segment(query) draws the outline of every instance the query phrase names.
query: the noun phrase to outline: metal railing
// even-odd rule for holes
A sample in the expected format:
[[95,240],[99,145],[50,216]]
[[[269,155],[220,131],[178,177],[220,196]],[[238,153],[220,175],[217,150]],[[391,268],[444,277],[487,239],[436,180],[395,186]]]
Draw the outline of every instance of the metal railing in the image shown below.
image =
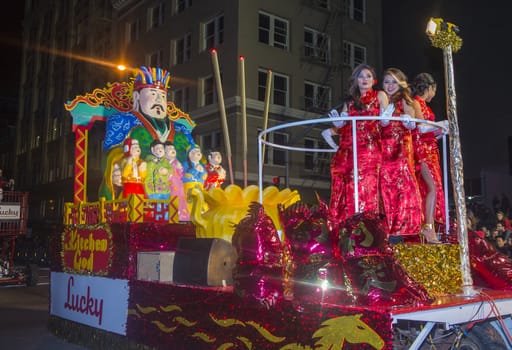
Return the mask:
[[[359,212],[359,200],[358,177],[354,175],[358,173],[357,148],[357,128],[356,130],[357,121],[366,120],[387,121],[391,118],[376,116],[355,116],[351,117],[340,117],[334,118],[328,117],[310,120],[306,120],[282,124],[271,127],[260,132],[258,136],[258,183],[260,190],[260,204],[263,200],[262,196],[263,184],[263,162],[264,158],[263,149],[263,145],[291,151],[310,152],[324,152],[335,153],[337,150],[330,148],[315,149],[278,144],[268,141],[265,135],[274,131],[307,125],[328,123],[330,128],[333,121],[344,121],[351,122],[352,128],[353,155],[354,193],[355,213]],[[448,190],[447,189],[448,182],[447,161],[447,147],[446,136],[448,133],[448,127],[440,123],[426,120],[407,117],[391,117],[392,121],[398,121],[403,122],[414,121],[417,125],[426,124],[434,127],[438,130],[442,140],[442,158],[443,182],[445,201],[445,232],[449,231]]]

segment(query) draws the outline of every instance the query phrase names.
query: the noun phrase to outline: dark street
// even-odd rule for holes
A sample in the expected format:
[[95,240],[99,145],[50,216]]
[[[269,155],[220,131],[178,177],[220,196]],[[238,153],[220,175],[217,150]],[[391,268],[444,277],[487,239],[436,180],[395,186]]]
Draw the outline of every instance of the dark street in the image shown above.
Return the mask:
[[47,330],[47,326],[49,302],[49,269],[40,269],[38,285],[33,287],[19,286],[4,286],[0,287],[0,341],[2,350],[79,350],[84,348],[67,342],[53,335]]

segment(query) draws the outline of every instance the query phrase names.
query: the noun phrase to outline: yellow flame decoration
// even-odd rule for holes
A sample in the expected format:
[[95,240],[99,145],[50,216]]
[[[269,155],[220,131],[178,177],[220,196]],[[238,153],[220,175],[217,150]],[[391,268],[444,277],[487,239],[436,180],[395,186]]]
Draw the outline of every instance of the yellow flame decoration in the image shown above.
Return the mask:
[[164,325],[164,324],[159,321],[152,321],[151,323],[155,324],[160,330],[166,333],[170,333],[174,331],[178,327],[168,327]]
[[178,316],[173,319],[173,320],[178,323],[187,327],[190,327],[196,325],[198,322],[189,321],[183,317],[179,316]]
[[237,339],[241,341],[247,348],[247,349],[251,350],[253,347],[252,348],[252,343],[248,338],[240,336],[237,336]]
[[182,308],[180,306],[176,305],[169,305],[167,306],[160,306],[160,309],[165,312],[179,311],[182,312]]
[[288,344],[280,348],[280,350],[311,350],[314,349],[307,345],[304,346],[300,344],[296,343],[290,343],[292,344]]
[[234,343],[230,343],[232,342],[228,343],[225,343],[218,347],[216,350],[224,350],[232,348],[234,345]]
[[132,315],[137,317],[140,318],[141,318],[141,317],[135,309],[128,309],[128,315]]
[[235,319],[232,318],[228,319],[219,319],[210,313],[209,315],[212,320],[218,325],[222,327],[230,327],[234,325],[240,325],[245,327],[244,321],[243,323],[242,321]]
[[136,305],[140,312],[142,312],[144,314],[149,314],[149,313],[157,311],[158,310],[154,307],[143,307],[138,304],[136,304]]
[[216,338],[210,336],[202,332],[196,332],[191,336],[194,338],[198,338],[203,341],[207,343],[212,343],[216,341]]
[[[208,191],[201,191],[197,189],[191,189],[189,198],[192,205],[190,218],[196,227],[196,236],[199,238],[221,238],[231,242],[232,237],[235,229],[234,225],[239,223],[247,214],[250,204],[259,201],[259,186],[251,185],[242,190],[238,185],[232,184],[224,188],[213,188]],[[281,190],[274,186],[271,186],[264,189],[262,195],[265,212],[272,220],[277,230],[281,229],[277,206],[280,204],[286,207],[300,200],[299,193],[288,188]],[[203,211],[206,206],[208,211]]]
[[263,337],[269,341],[274,343],[278,343],[283,341],[287,338],[285,337],[281,337],[275,336],[263,327],[257,323],[252,321],[248,321],[247,324],[255,328]]

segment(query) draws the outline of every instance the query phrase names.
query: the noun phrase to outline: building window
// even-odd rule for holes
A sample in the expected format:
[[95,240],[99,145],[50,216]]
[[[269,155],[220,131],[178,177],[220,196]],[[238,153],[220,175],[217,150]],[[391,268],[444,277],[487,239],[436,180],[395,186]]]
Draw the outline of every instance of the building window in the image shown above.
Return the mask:
[[321,85],[311,82],[304,82],[304,109],[308,111],[316,112],[325,111],[329,108],[331,99],[331,91],[329,87]]
[[158,28],[160,26],[164,23],[164,3],[162,2],[155,6],[148,9],[148,31],[152,29]]
[[[286,166],[286,150],[279,148],[271,146],[265,146],[264,163],[267,165]],[[277,145],[288,145],[288,134],[279,132],[271,132],[266,135],[266,141],[273,143]],[[258,135],[261,131],[261,129],[258,129]]]
[[351,67],[352,69],[358,65],[366,62],[366,48],[362,46],[352,43],[353,42],[344,41],[343,46],[343,63]]
[[344,0],[344,10],[346,15],[351,19],[358,22],[362,23],[366,23],[366,0]]
[[187,33],[181,38],[173,41],[174,53],[174,60],[173,64],[180,64],[188,62],[190,60],[191,52],[191,34]]
[[[280,74],[273,72],[273,78],[272,91],[270,95],[270,103],[283,106],[289,106],[289,77],[285,75]],[[258,70],[258,98],[261,102],[265,100],[265,95],[267,76],[267,70]]]
[[175,5],[176,5],[175,10],[175,14],[178,14],[184,11],[192,6],[192,0],[176,0]]
[[[325,152],[318,152],[313,151],[309,152],[304,152],[304,168],[311,171],[321,173],[329,173],[330,165],[330,160],[329,153]],[[329,149],[325,142],[321,141],[317,139],[309,138],[304,138],[304,148],[311,149]]]
[[149,54],[147,59],[148,61],[148,65],[151,67],[161,67],[162,65],[162,50],[159,50]]
[[304,53],[305,57],[312,58],[320,61],[326,63],[330,62],[330,41],[328,35],[322,33],[310,28],[304,28]]
[[208,77],[203,78],[200,80],[201,94],[200,93],[201,98],[200,105],[203,106],[209,105],[213,104],[216,98],[216,94],[214,80],[213,75]]
[[289,36],[289,22],[286,20],[270,14],[262,12],[260,12],[259,17],[258,38],[259,42],[267,44],[284,50],[288,50]]
[[202,25],[202,29],[203,41],[202,46],[203,50],[209,50],[217,47],[223,43],[224,39],[224,16],[220,15]]
[[136,41],[139,39],[140,29],[140,23],[139,19],[137,19],[129,23],[127,23],[126,28],[127,34],[126,32],[127,43],[131,43]]
[[208,150],[220,150],[223,143],[222,140],[222,136],[220,131],[212,131],[212,132],[205,134],[199,136],[200,145],[204,155],[206,156],[206,152],[208,152]]
[[190,109],[190,90],[187,86],[183,88],[174,90],[173,93],[173,101],[176,107],[183,111],[186,111]]

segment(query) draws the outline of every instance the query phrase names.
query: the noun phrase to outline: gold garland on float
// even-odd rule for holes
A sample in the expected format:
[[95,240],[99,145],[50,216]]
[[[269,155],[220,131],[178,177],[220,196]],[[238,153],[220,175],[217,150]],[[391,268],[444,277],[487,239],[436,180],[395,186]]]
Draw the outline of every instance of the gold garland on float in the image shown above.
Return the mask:
[[433,47],[444,49],[451,46],[453,53],[459,51],[462,46],[463,41],[455,32],[442,30],[438,32],[435,36],[430,37],[432,45]]

